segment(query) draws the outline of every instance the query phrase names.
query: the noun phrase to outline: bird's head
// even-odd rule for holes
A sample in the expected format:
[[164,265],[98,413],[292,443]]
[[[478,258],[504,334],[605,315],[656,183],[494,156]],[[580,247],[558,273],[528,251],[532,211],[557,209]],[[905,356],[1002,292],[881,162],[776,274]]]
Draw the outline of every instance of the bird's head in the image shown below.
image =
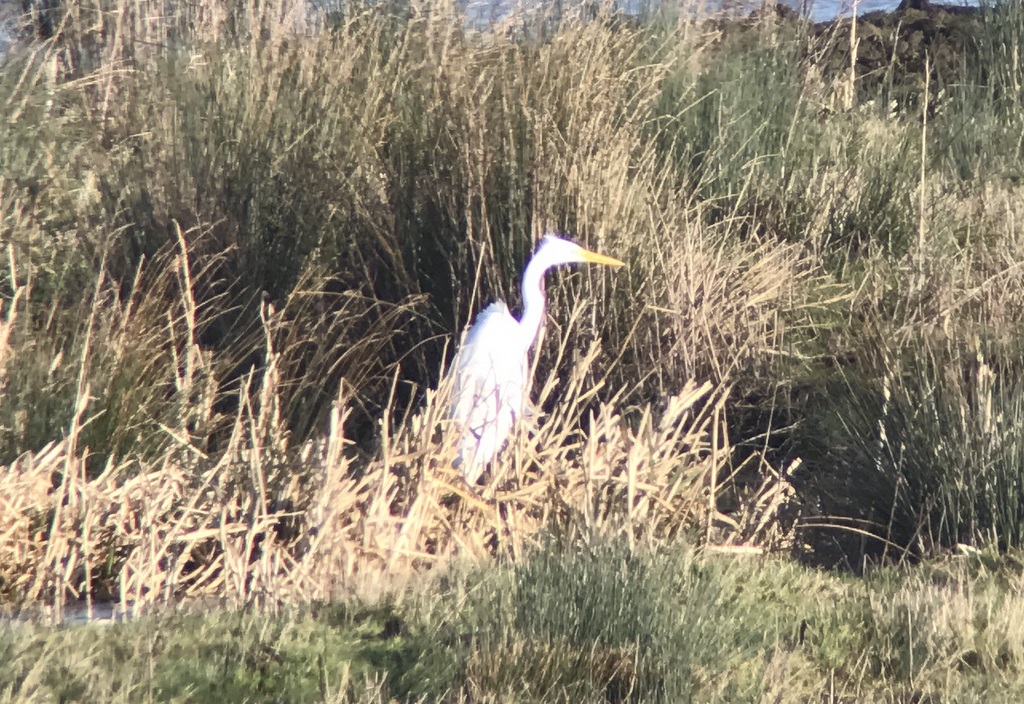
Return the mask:
[[588,250],[573,242],[552,234],[546,234],[543,238],[534,255],[534,259],[542,263],[544,268],[566,264],[579,263],[595,263],[618,267],[623,266],[624,262],[609,256]]

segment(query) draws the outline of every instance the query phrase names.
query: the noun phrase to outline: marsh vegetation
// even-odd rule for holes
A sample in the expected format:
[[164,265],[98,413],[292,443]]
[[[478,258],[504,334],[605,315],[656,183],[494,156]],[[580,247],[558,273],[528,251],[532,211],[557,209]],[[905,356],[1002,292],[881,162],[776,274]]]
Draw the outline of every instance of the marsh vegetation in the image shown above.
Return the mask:
[[[526,700],[924,701],[1020,698],[1019,551],[1024,541],[1024,314],[1022,8],[1013,0],[965,16],[909,10],[903,21],[817,27],[773,9],[736,21],[663,13],[640,21],[605,12],[509,18],[481,32],[444,1],[351,5],[308,26],[299,1],[151,3],[31,3],[24,38],[0,64],[0,573],[0,598],[13,608],[46,607],[57,620],[68,601],[115,600],[141,613],[188,601],[221,604],[217,613],[72,632],[25,626],[0,635],[11,668],[0,697],[76,699],[461,700],[500,700],[521,684]],[[624,272],[561,272],[548,287],[551,315],[539,350],[534,398],[540,415],[508,448],[481,495],[460,484],[436,389],[462,328],[488,298],[517,302],[519,270],[538,235],[556,229],[628,262]]]

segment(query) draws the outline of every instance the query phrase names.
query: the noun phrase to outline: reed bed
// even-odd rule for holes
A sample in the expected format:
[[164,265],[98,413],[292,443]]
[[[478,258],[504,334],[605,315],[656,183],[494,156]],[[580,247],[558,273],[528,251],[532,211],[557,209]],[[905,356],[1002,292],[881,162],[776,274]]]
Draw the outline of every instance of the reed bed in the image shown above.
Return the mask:
[[[715,519],[715,487],[727,484],[734,470],[722,411],[728,395],[708,384],[687,384],[656,414],[648,408],[635,426],[628,425],[609,402],[591,413],[586,434],[575,423],[594,391],[586,382],[598,345],[577,363],[579,373],[568,382],[568,391],[533,433],[524,432],[493,467],[487,489],[468,488],[455,468],[451,433],[445,431],[443,388],[408,418],[384,417],[378,446],[369,457],[355,453],[344,432],[350,408],[343,384],[329,415],[328,431],[294,447],[281,422],[278,357],[268,341],[269,359],[259,378],[251,374],[243,381],[229,436],[214,457],[188,441],[187,431],[161,426],[173,442],[158,458],[109,461],[97,474],[88,467],[88,448],[76,448],[76,431],[89,417],[88,378],[68,438],[20,457],[7,466],[0,549],[4,592],[25,604],[44,603],[58,619],[67,600],[117,599],[124,610],[140,613],[155,605],[214,596],[229,604],[275,604],[328,599],[388,577],[397,581],[458,557],[520,556],[553,528],[588,541],[620,535],[630,543],[656,544]],[[765,528],[783,502],[775,499],[740,524],[732,519],[733,539],[764,544]]]
[[[633,547],[684,541],[728,551],[791,550],[811,559],[859,567],[867,557],[926,555],[965,543],[1014,548],[1024,534],[1016,507],[1020,301],[1020,114],[1014,6],[984,9],[957,80],[931,70],[919,84],[882,80],[845,55],[839,76],[824,58],[859,45],[772,12],[733,24],[666,12],[640,20],[583,8],[474,28],[447,2],[385,3],[311,14],[296,0],[259,3],[185,2],[168,15],[163,3],[39,1],[20,19],[21,39],[0,66],[0,229],[7,264],[0,273],[0,590],[5,600],[62,607],[70,599],[114,599],[138,609],[188,596],[270,604],[329,596],[381,577],[404,579],[462,556],[519,558],[550,533],[591,541],[617,534]],[[466,322],[492,297],[516,303],[518,273],[538,236],[555,229],[628,261],[625,271],[562,273],[549,280],[549,324],[537,352],[534,426],[522,428],[480,493],[459,484],[444,418],[443,372]]]

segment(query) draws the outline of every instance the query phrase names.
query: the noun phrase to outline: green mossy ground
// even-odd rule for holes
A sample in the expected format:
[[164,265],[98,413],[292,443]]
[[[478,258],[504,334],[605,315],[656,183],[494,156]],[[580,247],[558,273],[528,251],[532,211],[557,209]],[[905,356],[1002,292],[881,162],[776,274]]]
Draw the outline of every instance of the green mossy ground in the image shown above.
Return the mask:
[[1020,619],[1024,571],[1017,559],[984,554],[952,558],[924,566],[870,570],[864,577],[840,576],[772,558],[694,556],[682,548],[651,553],[613,544],[595,548],[551,548],[538,551],[520,565],[455,569],[389,601],[309,606],[270,613],[207,611],[185,615],[150,615],[128,623],[53,628],[20,625],[0,630],[0,701],[361,702],[420,701],[527,702],[884,702],[1014,702],[1024,695],[1024,628]]

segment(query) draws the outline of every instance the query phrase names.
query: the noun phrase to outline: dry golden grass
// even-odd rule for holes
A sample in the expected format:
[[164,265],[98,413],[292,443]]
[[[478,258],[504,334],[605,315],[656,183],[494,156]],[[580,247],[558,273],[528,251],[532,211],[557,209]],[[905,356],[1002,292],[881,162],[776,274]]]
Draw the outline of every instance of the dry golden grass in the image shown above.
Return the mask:
[[466,487],[451,463],[453,452],[445,433],[441,398],[433,396],[408,419],[383,418],[377,452],[367,458],[353,450],[343,431],[349,408],[344,386],[339,390],[326,433],[295,448],[281,423],[277,355],[272,353],[260,377],[246,376],[226,447],[212,457],[189,442],[186,430],[162,427],[174,440],[160,457],[113,460],[95,477],[86,470],[87,447],[76,445],[76,429],[90,420],[88,377],[67,439],[18,458],[2,472],[4,510],[0,515],[0,577],[6,594],[27,603],[50,603],[59,615],[65,600],[115,596],[124,607],[139,611],[170,600],[215,596],[234,604],[290,602],[331,598],[360,582],[386,575],[399,579],[457,556],[519,555],[554,526],[586,538],[623,534],[631,541],[658,542],[709,519],[715,488],[729,479],[733,458],[723,427],[724,391],[712,393],[711,384],[687,384],[657,413],[647,408],[633,427],[609,404],[601,404],[583,431],[573,423],[595,390],[584,383],[597,356],[596,347],[578,363],[579,375],[567,382],[565,395],[533,434],[520,436],[493,467],[494,479],[481,494]]
[[[77,373],[77,399],[65,439],[19,457],[0,472],[4,509],[0,514],[0,583],[7,598],[26,605],[45,603],[59,619],[67,600],[113,599],[135,612],[182,599],[218,598],[230,604],[274,604],[331,598],[366,583],[397,583],[457,556],[479,559],[498,554],[518,558],[552,529],[591,540],[622,534],[631,543],[658,544],[696,526],[728,544],[765,544],[776,529],[772,518],[793,496],[780,475],[768,481],[742,517],[719,516],[716,495],[737,470],[723,415],[729,388],[688,382],[659,408],[645,407],[628,420],[621,413],[623,390],[594,403],[603,385],[599,342],[578,353],[563,335],[538,390],[537,403],[553,410],[530,429],[524,429],[492,469],[492,479],[482,493],[468,488],[451,464],[454,453],[443,415],[445,389],[428,394],[425,405],[402,412],[388,403],[372,452],[358,451],[344,434],[351,405],[346,384],[340,386],[324,431],[296,444],[282,420],[285,393],[279,344],[293,344],[289,320],[265,303],[261,311],[266,364],[242,377],[232,417],[214,411],[218,371],[198,341],[201,315],[194,292],[208,274],[194,270],[187,235],[179,229],[178,252],[154,260],[155,274],[141,268],[135,279],[153,282],[123,304],[96,291],[85,331],[90,338]],[[99,354],[117,360],[158,352],[149,362],[162,365],[163,386],[187,401],[147,429],[162,436],[158,451],[112,458],[97,472],[81,432],[111,409],[94,410],[93,374],[105,375],[108,366],[91,364]],[[3,360],[18,308],[12,305],[3,324]],[[221,434],[217,452],[204,450],[203,431]],[[572,355],[573,377],[559,379],[563,355]],[[577,304],[565,325],[578,324],[588,308]],[[148,397],[133,391],[127,403]],[[741,464],[764,462],[754,455]]]
[[[344,434],[351,403],[344,382],[339,389],[324,432],[296,445],[283,422],[282,355],[275,346],[290,339],[286,319],[265,303],[261,309],[266,365],[243,376],[230,423],[214,411],[217,373],[199,342],[195,291],[205,274],[193,271],[186,235],[179,230],[178,254],[157,259],[150,295],[120,304],[96,293],[86,329],[90,338],[77,375],[77,399],[65,439],[19,457],[0,472],[4,510],[0,514],[0,583],[7,598],[26,604],[45,603],[59,619],[67,600],[113,599],[137,613],[155,605],[185,599],[216,597],[230,604],[274,604],[330,598],[367,582],[397,582],[456,557],[519,556],[552,528],[589,540],[622,534],[630,542],[657,543],[716,520],[716,493],[734,473],[735,452],[728,444],[724,413],[729,389],[688,382],[659,409],[646,407],[629,423],[621,414],[622,391],[598,404],[600,345],[595,342],[581,354],[570,350],[564,337],[556,347],[558,356],[574,354],[572,378],[560,379],[554,370],[538,386],[538,404],[551,406],[552,413],[521,433],[492,469],[492,480],[482,493],[468,488],[451,464],[455,452],[443,418],[445,388],[428,395],[425,405],[403,414],[389,403],[372,453],[359,452]],[[112,458],[98,471],[88,465],[90,452],[81,432],[111,409],[93,410],[92,375],[106,371],[89,363],[100,352],[120,361],[144,350],[161,352],[165,386],[189,401],[148,429],[163,436],[159,451]],[[762,542],[774,514],[790,495],[775,493],[770,500],[753,503],[751,515],[731,523],[732,540]],[[212,454],[197,444],[204,428],[222,428],[221,448]],[[18,307],[12,305],[4,322],[2,360]],[[145,311],[176,295],[163,317]],[[586,308],[578,305],[567,324],[578,323]],[[556,358],[549,369],[565,368]]]

